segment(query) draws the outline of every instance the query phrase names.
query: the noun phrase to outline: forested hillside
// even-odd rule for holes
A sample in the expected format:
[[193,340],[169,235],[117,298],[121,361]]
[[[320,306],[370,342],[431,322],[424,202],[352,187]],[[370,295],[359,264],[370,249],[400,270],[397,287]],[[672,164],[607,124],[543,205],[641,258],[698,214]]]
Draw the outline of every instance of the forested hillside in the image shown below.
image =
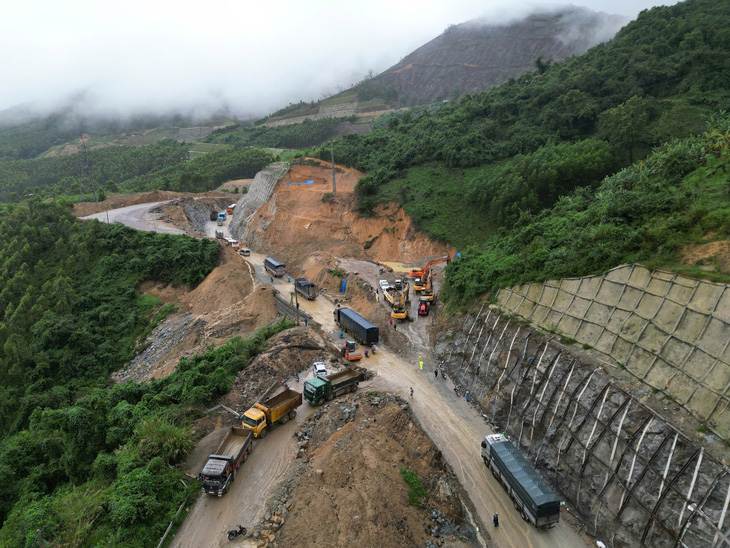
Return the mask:
[[[435,110],[421,109],[380,120],[378,128],[365,136],[349,135],[335,144],[335,159],[368,173],[357,185],[361,211],[369,215],[378,201],[397,200],[419,225],[433,236],[463,248],[470,245],[484,245],[495,233],[509,234],[578,188],[594,189],[607,176],[644,157],[653,148],[673,139],[699,134],[712,113],[730,108],[730,95],[726,83],[730,77],[730,0],[694,0],[667,7],[660,7],[643,12],[611,41],[595,47],[585,54],[560,63],[539,66],[539,70],[511,80],[490,92],[466,97]],[[330,151],[324,146],[315,153],[326,160]]]
[[[157,144],[143,147],[114,146],[95,149],[88,152],[88,170],[83,180],[84,192],[91,193],[93,188],[108,192],[127,191],[170,190],[186,192],[202,192],[210,190],[231,179],[252,177],[261,169],[273,161],[274,157],[271,153],[257,149],[235,149],[215,151],[190,161],[187,160],[189,144],[165,140]],[[78,155],[0,162],[0,202],[17,201],[23,194],[33,194],[43,196],[78,195],[83,158]]]
[[77,221],[64,206],[35,202],[7,210],[0,225],[0,417],[0,475],[0,546],[36,546],[36,529],[52,545],[97,546],[154,546],[182,501],[199,488],[195,482],[181,489],[181,473],[172,467],[193,444],[188,422],[195,409],[229,390],[233,378],[263,346],[264,339],[284,326],[277,326],[249,341],[234,340],[213,352],[181,362],[177,371],[167,379],[142,385],[133,383],[108,387],[108,375],[133,357],[135,346],[148,330],[173,310],[156,299],[137,295],[139,282],[150,279],[193,286],[200,282],[217,263],[218,245],[213,241],[135,231],[124,226]]

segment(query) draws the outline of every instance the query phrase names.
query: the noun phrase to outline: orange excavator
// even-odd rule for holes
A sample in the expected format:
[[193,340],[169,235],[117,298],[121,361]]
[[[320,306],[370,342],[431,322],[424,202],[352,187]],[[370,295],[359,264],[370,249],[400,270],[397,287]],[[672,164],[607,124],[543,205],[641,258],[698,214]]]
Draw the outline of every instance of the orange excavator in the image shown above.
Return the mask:
[[427,263],[421,271],[415,270],[410,271],[411,276],[415,276],[414,289],[417,292],[421,292],[426,288],[427,282],[431,274],[431,267],[436,264],[444,262],[448,264],[451,262],[451,257],[449,255],[433,260]]
[[451,257],[447,254],[446,256],[430,261],[421,269],[414,269],[409,272],[410,277],[415,278],[423,278],[428,275],[428,272],[433,265],[443,262],[446,262],[448,265],[451,261]]

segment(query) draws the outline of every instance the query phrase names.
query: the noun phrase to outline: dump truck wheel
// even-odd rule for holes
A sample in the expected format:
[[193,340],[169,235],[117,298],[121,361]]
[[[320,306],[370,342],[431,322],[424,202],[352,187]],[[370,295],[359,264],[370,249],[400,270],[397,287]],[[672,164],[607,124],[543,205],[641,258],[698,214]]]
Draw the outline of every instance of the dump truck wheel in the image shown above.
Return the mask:
[[281,422],[282,425],[287,423],[289,420],[289,419],[288,415],[286,415],[282,417]]
[[242,458],[242,461],[245,462],[247,461],[249,452],[248,449],[244,454]]
[[358,390],[358,384],[356,384],[352,386],[352,392],[354,392]]
[[289,418],[290,420],[294,420],[296,418],[297,414],[296,410],[292,410],[289,414]]
[[266,437],[267,432],[267,428],[264,428],[259,435],[260,438],[262,439]]
[[326,400],[329,401],[330,401],[335,397],[331,394],[330,394],[326,396]]

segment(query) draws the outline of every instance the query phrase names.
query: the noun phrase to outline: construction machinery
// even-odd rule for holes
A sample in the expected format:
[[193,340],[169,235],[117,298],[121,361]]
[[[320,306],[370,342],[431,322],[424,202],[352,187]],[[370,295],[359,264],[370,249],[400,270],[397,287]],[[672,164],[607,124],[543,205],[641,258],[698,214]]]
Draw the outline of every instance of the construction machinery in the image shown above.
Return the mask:
[[391,317],[395,319],[408,319],[408,317],[410,306],[409,285],[410,284],[406,283],[400,295],[400,298],[394,303],[393,307],[393,311],[391,313]]
[[451,256],[447,255],[440,258],[430,261],[421,269],[414,269],[409,272],[410,277],[414,278],[420,278],[423,280],[427,277],[430,269],[433,265],[443,262],[446,262],[448,265],[451,261]]
[[425,282],[425,285],[423,286],[421,300],[426,299],[429,303],[433,303],[435,296],[433,286],[433,273],[434,272],[430,271],[428,277]]
[[388,287],[383,291],[384,299],[389,303],[391,307],[395,306],[400,297],[400,292],[394,287]]
[[346,340],[341,349],[341,353],[349,362],[356,361],[362,359],[362,354],[359,350],[356,342],[351,340]]

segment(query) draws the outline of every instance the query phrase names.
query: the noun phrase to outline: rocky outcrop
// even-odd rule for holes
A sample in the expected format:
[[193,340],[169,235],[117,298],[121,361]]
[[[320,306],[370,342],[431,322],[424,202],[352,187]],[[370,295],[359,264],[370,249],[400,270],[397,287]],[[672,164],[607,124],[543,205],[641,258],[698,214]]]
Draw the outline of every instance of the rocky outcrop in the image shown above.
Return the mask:
[[471,392],[472,399],[495,428],[506,433],[567,503],[569,509],[581,517],[588,532],[615,547],[634,546],[715,546],[714,541],[725,540],[725,515],[730,494],[730,475],[722,459],[727,447],[708,436],[701,444],[702,433],[682,432],[674,424],[696,424],[678,404],[658,393],[662,407],[646,405],[651,395],[641,388],[631,391],[631,383],[618,382],[597,363],[572,347],[561,344],[556,337],[543,336],[513,317],[501,315],[499,309],[483,309],[465,319],[460,330],[438,341],[436,348],[456,384]]

